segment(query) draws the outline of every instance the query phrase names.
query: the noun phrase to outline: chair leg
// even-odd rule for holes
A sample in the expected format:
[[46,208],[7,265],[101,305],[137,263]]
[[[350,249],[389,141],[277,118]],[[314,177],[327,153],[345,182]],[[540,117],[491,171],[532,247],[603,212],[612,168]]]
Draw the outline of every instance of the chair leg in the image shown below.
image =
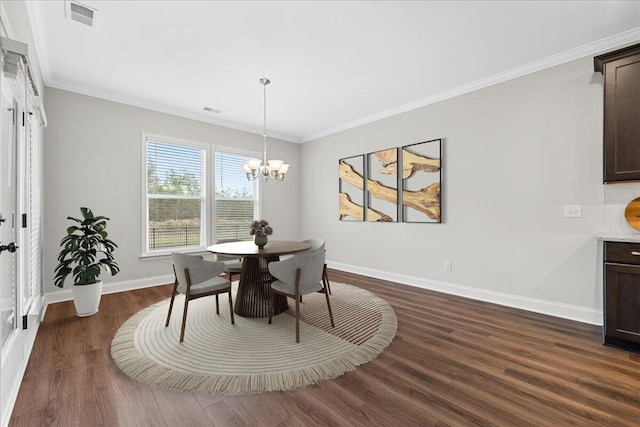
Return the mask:
[[229,301],[230,309],[231,323],[234,324],[234,315],[233,306],[231,289],[229,289]]
[[218,294],[215,295],[216,305],[216,314],[218,315],[220,314],[219,309],[219,303]]
[[299,320],[300,306],[300,302],[299,298],[295,298],[296,302],[296,343],[300,343],[299,328]]
[[165,325],[165,327],[168,327],[169,324],[173,306],[176,294],[176,287],[174,284],[174,290],[173,290],[171,299],[170,303],[167,317]]
[[178,283],[177,276],[175,270],[175,266],[172,266],[174,273],[174,284],[172,292],[172,296],[171,299],[167,318],[166,322],[165,327],[168,327],[175,297],[177,293],[177,289]]
[[181,329],[180,342],[184,342],[184,338],[186,323],[187,314],[188,306],[189,301],[187,297],[185,297],[182,326]]
[[329,314],[332,327],[335,327],[332,311],[329,298],[329,293],[325,293]]
[[323,273],[323,282],[329,294],[331,295],[331,292],[330,283],[328,279],[327,270],[327,266],[328,265],[324,264]]

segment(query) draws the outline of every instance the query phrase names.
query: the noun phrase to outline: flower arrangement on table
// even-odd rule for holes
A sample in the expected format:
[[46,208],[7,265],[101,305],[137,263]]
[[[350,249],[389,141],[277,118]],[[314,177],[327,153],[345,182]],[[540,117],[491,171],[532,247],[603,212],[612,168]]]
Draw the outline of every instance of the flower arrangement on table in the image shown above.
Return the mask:
[[268,240],[267,236],[273,234],[273,229],[266,220],[256,220],[251,223],[250,235],[254,235],[254,242],[261,250],[267,244]]

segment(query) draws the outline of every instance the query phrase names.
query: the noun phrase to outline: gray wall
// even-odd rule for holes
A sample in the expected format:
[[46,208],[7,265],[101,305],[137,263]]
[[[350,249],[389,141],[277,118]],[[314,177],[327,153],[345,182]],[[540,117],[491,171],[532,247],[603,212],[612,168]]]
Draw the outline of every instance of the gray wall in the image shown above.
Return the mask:
[[[302,178],[302,236],[325,236],[329,264],[357,272],[596,323],[601,322],[602,290],[596,235],[602,223],[602,76],[593,72],[592,58],[588,57],[533,74],[313,141],[301,147],[301,161],[306,171]],[[388,148],[429,140],[443,137],[443,224],[359,223],[338,221],[338,159]],[[563,219],[564,204],[582,204],[583,218]],[[453,262],[453,272],[442,271],[445,259]]]
[[[329,264],[337,268],[594,323],[601,322],[602,302],[601,270],[595,234],[603,227],[603,187],[601,181],[602,141],[602,76],[592,72],[592,61],[589,57],[300,145],[277,141],[270,143],[269,154],[287,159],[293,166],[285,183],[269,183],[264,190],[264,217],[273,222],[279,240],[322,236],[327,242]],[[140,260],[141,170],[140,135],[142,131],[260,152],[260,136],[54,89],[47,89],[46,106],[50,124],[46,131],[45,160],[45,292],[57,291],[51,284],[58,246],[66,225],[65,218],[83,204],[112,217],[111,236],[121,245],[117,256],[123,272],[114,278],[106,277],[105,283],[143,280],[170,274],[169,260]],[[443,138],[443,224],[359,223],[337,221],[337,159],[436,138]],[[583,218],[563,218],[564,204],[582,204]],[[453,261],[453,272],[443,272],[443,261]]]
[[[78,216],[80,206],[90,207],[94,212],[111,218],[108,229],[110,236],[119,246],[115,255],[122,271],[116,276],[102,275],[105,286],[118,284],[117,289],[126,289],[130,283],[154,284],[153,278],[172,274],[170,259],[141,260],[142,170],[141,132],[145,132],[177,138],[209,143],[216,147],[226,147],[262,153],[262,136],[204,123],[57,89],[47,88],[45,106],[50,124],[45,131],[46,143],[44,147],[44,210],[46,214],[44,225],[44,289],[50,301],[69,298],[70,282],[66,286],[67,291],[60,292],[53,284],[53,273],[59,248],[58,244],[68,225],[67,216]],[[286,159],[292,166],[284,182],[268,182],[263,188],[263,218],[269,220],[274,229],[273,239],[286,240],[299,238],[299,171],[299,144],[269,139],[268,157]]]

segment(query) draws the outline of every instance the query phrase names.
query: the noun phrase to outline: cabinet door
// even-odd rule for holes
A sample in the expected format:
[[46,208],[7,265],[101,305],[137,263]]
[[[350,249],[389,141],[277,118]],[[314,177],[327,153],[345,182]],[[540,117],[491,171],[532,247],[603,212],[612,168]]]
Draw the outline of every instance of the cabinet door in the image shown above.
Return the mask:
[[618,264],[605,263],[605,337],[614,338],[636,343],[640,343],[640,266],[633,266]]
[[635,54],[606,63],[604,67],[605,80],[604,95],[604,182],[640,180],[640,52]]

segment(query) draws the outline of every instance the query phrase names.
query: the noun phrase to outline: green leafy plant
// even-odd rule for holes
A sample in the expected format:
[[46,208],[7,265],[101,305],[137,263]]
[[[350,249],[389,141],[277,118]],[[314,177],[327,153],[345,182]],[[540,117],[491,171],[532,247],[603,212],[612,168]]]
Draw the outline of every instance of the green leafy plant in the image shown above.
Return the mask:
[[85,285],[96,283],[103,269],[115,276],[119,271],[119,267],[112,254],[117,245],[107,237],[106,225],[109,218],[102,216],[95,216],[89,208],[80,207],[82,219],[67,217],[68,220],[76,221],[77,225],[73,225],[67,228],[67,235],[59,242],[62,249],[58,257],[59,264],[56,266],[54,284],[62,288],[67,277],[72,274],[75,285]]

